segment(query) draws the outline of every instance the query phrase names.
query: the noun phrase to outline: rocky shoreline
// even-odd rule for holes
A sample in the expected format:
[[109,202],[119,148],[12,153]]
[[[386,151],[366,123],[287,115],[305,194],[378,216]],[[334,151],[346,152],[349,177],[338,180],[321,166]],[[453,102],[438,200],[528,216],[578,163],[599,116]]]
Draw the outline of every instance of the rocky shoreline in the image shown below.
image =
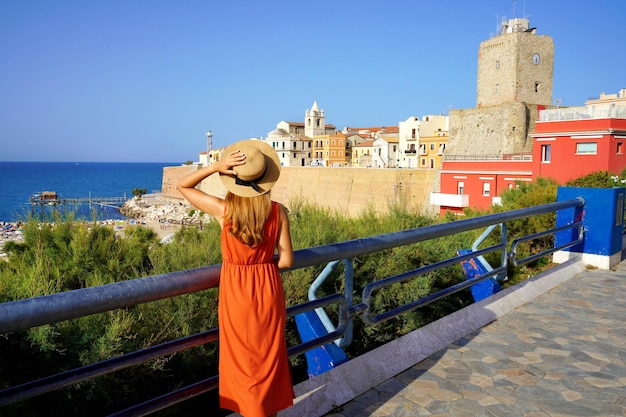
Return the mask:
[[[195,209],[185,200],[165,197],[158,193],[131,198],[120,209],[120,213],[126,216],[129,220],[105,220],[98,223],[107,226],[111,226],[121,231],[124,227],[134,224],[139,224],[150,228],[160,237],[162,242],[166,242],[182,225],[197,225],[209,222],[211,218],[200,211]],[[4,243],[9,240],[16,241],[23,241],[22,233],[18,222],[1,222],[0,245],[0,258],[8,256],[3,250]]]
[[120,209],[120,213],[129,218],[137,220],[140,223],[147,221],[153,221],[183,224],[199,222],[201,218],[200,212],[194,209],[184,200],[165,197],[160,194],[147,194],[140,197],[135,197],[130,200],[126,201]]

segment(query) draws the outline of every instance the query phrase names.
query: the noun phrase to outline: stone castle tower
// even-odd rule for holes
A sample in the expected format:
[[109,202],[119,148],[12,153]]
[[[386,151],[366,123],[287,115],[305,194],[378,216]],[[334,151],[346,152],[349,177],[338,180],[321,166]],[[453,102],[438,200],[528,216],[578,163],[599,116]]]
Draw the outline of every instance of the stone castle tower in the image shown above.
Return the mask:
[[305,115],[305,130],[304,134],[310,138],[317,136],[326,134],[326,130],[324,110],[320,110],[316,101],[314,102],[310,110],[307,109]]
[[535,28],[530,28],[528,18],[515,18],[502,23],[500,31],[497,35],[481,43],[478,56],[477,89],[477,108],[450,111],[450,122],[449,140],[445,158],[462,155],[476,159],[487,157],[500,157],[506,154],[532,152],[532,141],[528,135],[534,130],[534,123],[538,118],[539,108],[551,106],[554,57],[554,47],[552,38],[545,35],[538,35]]
[[530,28],[528,19],[522,18],[516,18],[503,23],[499,35],[481,43],[478,56],[477,107],[491,106],[509,102],[523,102],[531,104],[551,104],[554,55],[554,45],[551,37],[536,35],[536,28]]

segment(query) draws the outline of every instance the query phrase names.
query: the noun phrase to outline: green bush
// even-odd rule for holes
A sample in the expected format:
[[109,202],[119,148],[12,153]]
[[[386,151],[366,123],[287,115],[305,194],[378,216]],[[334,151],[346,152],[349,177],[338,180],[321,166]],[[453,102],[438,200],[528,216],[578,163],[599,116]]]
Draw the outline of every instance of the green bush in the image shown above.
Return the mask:
[[566,183],[567,186],[575,187],[598,188],[603,188],[626,187],[626,168],[618,175],[612,174],[607,171],[597,171],[575,179]]
[[133,188],[132,193],[135,196],[139,198],[141,198],[141,196],[147,194],[147,190],[144,186],[144,188]]

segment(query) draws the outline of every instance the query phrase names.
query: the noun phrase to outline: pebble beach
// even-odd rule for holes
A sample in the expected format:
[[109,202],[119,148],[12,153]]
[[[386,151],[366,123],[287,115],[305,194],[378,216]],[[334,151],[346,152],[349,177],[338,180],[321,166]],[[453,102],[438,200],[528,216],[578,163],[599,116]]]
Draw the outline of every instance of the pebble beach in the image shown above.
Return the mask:
[[[209,222],[210,218],[192,207],[186,200],[164,197],[159,193],[155,193],[133,198],[127,201],[120,209],[120,213],[128,218],[124,220],[102,220],[97,223],[101,225],[113,227],[121,236],[124,229],[130,225],[141,225],[151,228],[157,235],[162,243],[166,243],[182,225],[191,225]],[[0,258],[7,258],[7,254],[3,249],[5,241],[22,241],[23,237],[20,222],[0,222]]]

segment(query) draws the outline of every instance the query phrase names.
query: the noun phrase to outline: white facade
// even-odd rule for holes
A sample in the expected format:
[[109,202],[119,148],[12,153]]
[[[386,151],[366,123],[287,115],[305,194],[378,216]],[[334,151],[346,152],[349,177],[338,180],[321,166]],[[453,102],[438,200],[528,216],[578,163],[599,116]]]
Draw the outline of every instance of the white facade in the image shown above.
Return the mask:
[[374,141],[373,145],[372,166],[376,168],[385,168],[389,167],[390,163],[389,158],[389,144],[384,138],[379,138]]
[[377,137],[373,144],[372,166],[378,168],[397,168],[397,161],[399,153],[398,151],[399,145],[397,137],[376,135]]
[[266,141],[277,153],[279,157],[281,166],[310,166],[312,149],[312,143],[311,139],[304,135],[294,134],[280,128],[278,128],[268,134]]
[[198,156],[199,156],[199,159],[198,164],[202,166],[208,165],[208,155],[206,151],[202,152],[200,152]]
[[447,132],[449,129],[449,117],[442,115],[430,115],[423,116],[421,120],[416,116],[410,117],[403,122],[399,122],[399,146],[397,158],[397,166],[401,168],[417,168],[419,164],[420,135],[427,136],[437,136],[437,132]]

